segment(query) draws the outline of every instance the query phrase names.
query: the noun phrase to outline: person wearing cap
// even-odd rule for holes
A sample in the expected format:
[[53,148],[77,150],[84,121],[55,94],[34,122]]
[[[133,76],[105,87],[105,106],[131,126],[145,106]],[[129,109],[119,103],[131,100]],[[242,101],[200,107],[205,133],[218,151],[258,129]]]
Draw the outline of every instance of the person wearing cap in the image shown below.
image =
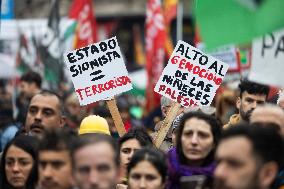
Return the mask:
[[102,134],[111,135],[109,128],[109,126],[106,120],[102,117],[95,115],[91,115],[86,117],[82,120],[78,133],[79,135],[92,134]]

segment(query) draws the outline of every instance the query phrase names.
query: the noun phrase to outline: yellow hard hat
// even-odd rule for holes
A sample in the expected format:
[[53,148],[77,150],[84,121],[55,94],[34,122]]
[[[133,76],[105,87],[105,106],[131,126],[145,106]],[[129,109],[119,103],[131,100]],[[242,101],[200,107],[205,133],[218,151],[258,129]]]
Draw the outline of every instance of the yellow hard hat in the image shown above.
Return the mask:
[[80,126],[79,131],[79,135],[83,134],[92,133],[100,133],[104,134],[111,135],[109,130],[109,126],[106,120],[102,117],[95,115],[91,115],[89,116],[84,118],[81,123]]

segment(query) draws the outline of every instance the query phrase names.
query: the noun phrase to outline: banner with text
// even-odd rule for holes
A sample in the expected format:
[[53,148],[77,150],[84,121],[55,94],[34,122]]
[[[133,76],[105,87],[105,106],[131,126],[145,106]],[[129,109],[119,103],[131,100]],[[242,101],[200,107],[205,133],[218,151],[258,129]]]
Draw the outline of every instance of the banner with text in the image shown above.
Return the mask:
[[238,55],[237,47],[234,45],[227,45],[216,48],[213,49],[207,52],[206,51],[205,44],[202,42],[200,42],[196,44],[196,47],[200,50],[222,61],[229,65],[228,73],[229,72],[240,72],[240,63]]
[[284,79],[283,75],[284,67],[284,28],[283,30],[272,33],[266,35],[261,38],[254,41],[252,48],[252,62],[251,69],[249,75],[249,79],[261,83],[280,87],[284,87]]
[[172,100],[179,103],[184,107],[201,106],[209,106],[214,98],[216,91],[222,82],[225,75],[229,67],[228,65],[217,59],[211,56],[204,53],[198,49],[188,44],[183,41],[179,41],[174,50],[174,51],[157,84],[155,87],[154,91],[162,95],[167,97]]
[[77,95],[81,105],[85,105],[101,100],[112,97],[120,93],[125,92],[132,89],[132,85],[120,50],[116,37],[112,37],[112,38],[78,49],[68,52],[64,54],[64,59],[68,69],[71,74],[71,78],[74,85],[75,91]]

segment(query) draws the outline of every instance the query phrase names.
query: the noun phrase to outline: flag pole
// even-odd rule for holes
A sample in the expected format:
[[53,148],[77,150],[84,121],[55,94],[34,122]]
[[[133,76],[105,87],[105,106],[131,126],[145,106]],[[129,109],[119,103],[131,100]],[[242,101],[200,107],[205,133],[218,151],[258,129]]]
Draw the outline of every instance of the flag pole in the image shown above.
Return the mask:
[[177,5],[177,29],[176,27],[177,31],[177,41],[182,40],[183,28],[183,0],[178,0]]

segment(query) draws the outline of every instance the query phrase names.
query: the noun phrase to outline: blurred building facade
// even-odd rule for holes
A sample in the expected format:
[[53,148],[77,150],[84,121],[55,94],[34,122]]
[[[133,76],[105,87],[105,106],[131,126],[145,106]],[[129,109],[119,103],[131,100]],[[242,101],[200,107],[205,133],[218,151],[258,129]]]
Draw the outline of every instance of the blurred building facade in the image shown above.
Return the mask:
[[[145,15],[146,9],[146,4],[147,0],[93,0],[93,4],[96,17],[101,18],[99,17],[130,16],[141,16]],[[50,8],[51,0],[14,0],[15,8],[15,17],[20,19],[29,18],[43,18],[48,16]],[[73,0],[60,0],[60,15],[65,16],[67,15],[71,4]],[[185,15],[190,15],[190,10],[191,0],[183,0],[184,7],[184,11]]]

